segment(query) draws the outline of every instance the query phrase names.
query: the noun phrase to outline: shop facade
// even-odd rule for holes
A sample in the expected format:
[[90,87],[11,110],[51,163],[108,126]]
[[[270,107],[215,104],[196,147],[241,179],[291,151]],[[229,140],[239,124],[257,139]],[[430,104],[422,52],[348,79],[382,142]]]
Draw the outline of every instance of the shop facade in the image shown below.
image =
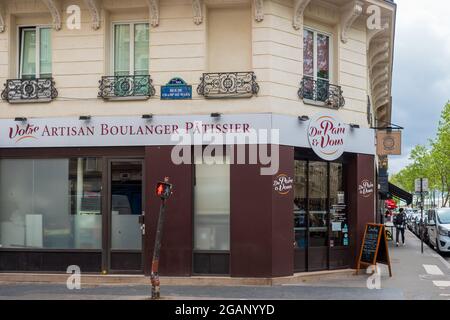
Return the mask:
[[[218,118],[207,116],[157,116],[150,120],[137,117],[97,117],[84,121],[74,118],[29,119],[26,123],[1,119],[0,181],[0,272],[65,272],[70,265],[77,265],[85,273],[128,273],[149,274],[157,220],[160,203],[154,192],[155,183],[169,176],[175,191],[168,202],[161,254],[161,274],[175,276],[210,275],[228,275],[234,277],[268,277],[287,276],[297,272],[349,268],[354,266],[365,223],[375,221],[375,197],[374,182],[375,162],[374,133],[371,129],[349,127],[330,112],[324,116],[333,119],[335,126],[345,128],[334,133],[342,144],[331,148],[339,153],[331,160],[313,148],[311,137],[313,122],[323,116],[304,121],[294,117],[271,114],[223,115]],[[225,136],[224,142],[207,143],[207,132]],[[256,141],[238,140],[252,132],[258,133]],[[271,156],[271,163],[260,161],[264,153]],[[257,162],[251,160],[254,149],[259,151]],[[180,133],[192,138],[180,143]],[[188,161],[180,161],[176,156],[180,151]],[[198,161],[198,149],[204,162]],[[271,133],[261,138],[263,130]],[[239,158],[245,150],[244,162]],[[216,150],[207,153],[213,144]],[[264,172],[269,166],[276,169]],[[196,134],[204,135],[198,140]]]

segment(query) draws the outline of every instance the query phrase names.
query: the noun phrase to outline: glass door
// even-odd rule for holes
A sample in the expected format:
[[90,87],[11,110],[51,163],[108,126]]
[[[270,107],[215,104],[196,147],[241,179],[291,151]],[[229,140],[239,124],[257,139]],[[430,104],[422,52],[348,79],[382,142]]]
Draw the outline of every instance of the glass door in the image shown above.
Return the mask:
[[324,162],[309,161],[308,166],[308,225],[309,229],[308,236],[308,241],[309,245],[308,252],[308,270],[310,271],[327,269],[328,265],[328,199],[328,164]]
[[143,160],[127,159],[125,160],[110,160],[109,163],[109,229],[108,243],[109,249],[109,270],[113,272],[143,272],[143,259],[142,255],[143,239],[143,209],[144,205],[143,188]]
[[294,223],[294,272],[314,271],[349,267],[349,225],[345,184],[344,164],[309,160],[295,160],[294,199],[293,213]]
[[308,242],[308,234],[307,232],[308,228],[307,205],[307,168],[308,170],[307,161],[300,161],[296,160],[295,162],[294,197],[294,235],[295,239],[294,246],[294,272],[302,272],[307,270],[307,255],[306,257]]

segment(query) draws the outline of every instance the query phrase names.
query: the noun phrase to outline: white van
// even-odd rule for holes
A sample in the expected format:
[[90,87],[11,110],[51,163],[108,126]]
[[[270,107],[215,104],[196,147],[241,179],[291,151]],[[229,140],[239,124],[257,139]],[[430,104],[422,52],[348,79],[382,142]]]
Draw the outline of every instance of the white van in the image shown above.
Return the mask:
[[428,211],[428,232],[430,244],[434,246],[438,252],[450,252],[450,208],[442,208],[440,209],[432,209]]

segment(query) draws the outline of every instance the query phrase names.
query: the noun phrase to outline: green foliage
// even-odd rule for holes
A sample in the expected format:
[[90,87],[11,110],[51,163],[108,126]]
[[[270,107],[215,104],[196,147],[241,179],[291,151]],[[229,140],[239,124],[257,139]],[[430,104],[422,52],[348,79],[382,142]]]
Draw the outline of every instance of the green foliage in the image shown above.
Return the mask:
[[414,182],[416,178],[425,177],[429,179],[429,185],[431,189],[435,189],[443,192],[442,199],[443,207],[449,203],[450,191],[450,102],[448,102],[443,109],[439,123],[437,135],[434,140],[430,140],[430,146],[417,145],[411,152],[409,159],[413,162],[396,174],[392,175],[390,179],[392,183],[410,192],[414,192]]

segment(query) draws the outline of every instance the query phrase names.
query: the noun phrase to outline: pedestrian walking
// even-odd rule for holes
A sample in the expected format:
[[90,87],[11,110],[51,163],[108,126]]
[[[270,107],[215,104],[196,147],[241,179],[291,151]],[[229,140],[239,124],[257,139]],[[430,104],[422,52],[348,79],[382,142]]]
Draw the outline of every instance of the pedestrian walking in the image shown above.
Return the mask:
[[399,208],[399,212],[394,218],[394,224],[396,228],[396,245],[398,248],[399,244],[399,237],[401,233],[403,247],[404,245],[405,247],[405,238],[406,218],[406,213],[405,213],[403,208]]

